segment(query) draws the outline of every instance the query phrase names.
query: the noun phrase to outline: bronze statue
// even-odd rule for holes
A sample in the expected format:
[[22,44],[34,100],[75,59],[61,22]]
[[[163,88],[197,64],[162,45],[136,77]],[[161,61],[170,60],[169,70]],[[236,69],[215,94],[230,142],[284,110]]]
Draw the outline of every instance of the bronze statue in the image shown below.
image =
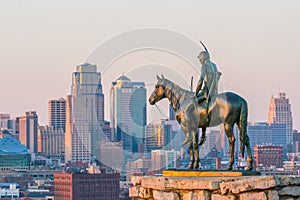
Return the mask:
[[[201,75],[198,83],[196,88],[195,97],[199,105],[201,102],[206,100],[206,112],[205,119],[209,124],[210,120],[210,116],[209,111],[212,109],[208,109],[213,106],[215,102],[215,97],[217,96],[218,92],[218,82],[220,78],[221,74],[218,70],[216,65],[212,62],[210,60],[210,55],[207,49],[204,44],[200,41],[205,50],[205,51],[200,52],[198,59],[202,66],[201,69]],[[199,145],[200,145],[204,144],[205,140],[206,140],[205,131],[203,131]],[[188,143],[190,139],[191,135],[188,135],[183,142],[182,145],[188,144]],[[195,103],[191,101],[189,105],[186,107],[193,107]],[[192,109],[187,108],[188,111]]]
[[[203,46],[205,49],[205,51],[200,52],[198,58],[202,66],[201,69],[201,74],[200,79],[197,85],[195,95],[195,96],[200,104],[203,100],[207,100],[206,115],[206,119],[209,123],[209,113],[208,115],[209,107],[211,102],[214,103],[216,95],[218,94],[218,82],[220,78],[221,74],[218,70],[216,65],[212,62],[210,60],[210,55],[207,49],[201,41],[200,42]],[[199,93],[200,89],[202,91]]]
[[[166,78],[157,76],[157,84],[155,85],[155,89],[149,98],[149,103],[152,105],[164,98],[168,98],[169,101],[176,113],[176,117],[184,132],[187,137],[192,136],[192,139],[188,139],[188,147],[190,151],[190,162],[188,168],[191,169],[197,169],[199,166],[198,134],[199,132],[198,128],[202,128],[202,136],[205,135],[206,128],[219,125],[223,123],[224,125],[226,134],[230,144],[230,161],[227,169],[231,171],[234,161],[234,151],[235,139],[233,129],[234,124],[237,124],[240,134],[240,146],[243,159],[244,157],[244,151],[246,145],[248,156],[248,163],[247,170],[252,170],[252,162],[253,162],[249,139],[247,133],[247,116],[248,114],[247,103],[243,98],[236,94],[229,92],[227,92],[216,95],[214,104],[209,111],[210,115],[210,123],[206,119],[207,101],[203,101],[198,105],[196,98],[190,98],[195,95],[193,92],[183,89]],[[202,141],[204,138],[200,137]]]

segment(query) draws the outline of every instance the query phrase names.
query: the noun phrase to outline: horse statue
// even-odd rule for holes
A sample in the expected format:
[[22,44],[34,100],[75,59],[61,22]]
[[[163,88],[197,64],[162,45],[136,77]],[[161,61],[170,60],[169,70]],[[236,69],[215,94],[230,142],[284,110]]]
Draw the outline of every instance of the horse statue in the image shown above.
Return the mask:
[[[199,152],[198,147],[204,143],[205,139],[206,128],[224,124],[225,131],[230,145],[230,161],[227,170],[232,170],[234,162],[234,153],[235,139],[233,131],[234,124],[237,124],[239,129],[242,159],[244,156],[245,146],[246,146],[248,157],[248,164],[245,170],[253,170],[252,166],[253,160],[251,151],[249,138],[247,134],[247,117],[248,113],[247,102],[243,98],[236,94],[231,92],[227,92],[216,95],[215,103],[209,108],[210,122],[205,121],[206,109],[206,100],[198,105],[197,100],[193,99],[194,93],[184,89],[167,79],[163,75],[160,78],[157,74],[157,83],[154,90],[149,98],[149,103],[153,105],[162,99],[167,98],[175,111],[177,120],[185,134],[186,138],[190,136],[192,137],[188,141],[188,146],[190,153],[190,161],[188,169],[197,169],[199,166]],[[202,134],[199,145],[198,140],[199,128],[202,128]],[[194,107],[189,105],[194,104]]]

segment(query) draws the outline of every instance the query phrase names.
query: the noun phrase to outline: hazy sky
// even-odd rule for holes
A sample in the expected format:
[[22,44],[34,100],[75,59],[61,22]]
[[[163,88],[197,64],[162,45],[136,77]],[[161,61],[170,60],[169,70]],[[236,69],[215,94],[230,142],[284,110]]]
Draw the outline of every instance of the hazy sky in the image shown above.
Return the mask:
[[[37,110],[41,124],[47,124],[47,103],[48,99],[63,97],[70,93],[71,75],[76,65],[82,63],[99,44],[122,32],[147,27],[155,27],[177,31],[196,41],[203,40],[212,54],[212,59],[218,66],[222,74],[222,84],[225,90],[237,92],[248,100],[250,112],[249,121],[265,121],[267,117],[268,105],[272,95],[276,96],[279,90],[286,92],[291,101],[294,120],[294,129],[300,129],[300,94],[299,90],[300,82],[299,76],[300,58],[300,2],[296,0],[280,1],[276,0],[254,1],[195,1],[154,0],[150,1],[135,0],[125,1],[91,1],[1,0],[0,5],[0,22],[1,26],[0,37],[0,88],[1,94],[0,113],[10,113],[13,117],[18,116],[29,110]],[[120,66],[120,74],[125,70],[121,68],[122,63],[118,62]],[[107,86],[112,81],[106,80]]]

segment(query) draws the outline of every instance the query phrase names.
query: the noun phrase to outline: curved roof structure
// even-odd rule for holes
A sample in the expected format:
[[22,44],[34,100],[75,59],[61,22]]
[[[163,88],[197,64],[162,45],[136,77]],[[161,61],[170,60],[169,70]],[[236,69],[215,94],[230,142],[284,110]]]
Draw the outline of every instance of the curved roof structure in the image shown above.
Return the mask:
[[131,80],[127,77],[123,75],[121,76],[116,80],[126,81],[130,81]]
[[20,141],[10,136],[6,136],[1,139],[0,140],[0,155],[7,154],[29,154],[29,150],[24,146],[26,145],[21,144]]

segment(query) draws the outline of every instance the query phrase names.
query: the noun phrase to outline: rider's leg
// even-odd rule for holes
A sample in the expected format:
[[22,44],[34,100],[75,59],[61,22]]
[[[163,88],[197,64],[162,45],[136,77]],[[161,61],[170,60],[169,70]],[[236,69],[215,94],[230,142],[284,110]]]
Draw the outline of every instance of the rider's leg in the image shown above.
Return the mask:
[[206,114],[205,117],[208,124],[210,121],[209,110],[210,98],[209,96],[206,100],[206,105],[207,103],[206,108]]
[[197,96],[197,99],[198,105],[204,101],[205,99],[206,101],[206,98],[203,92],[201,91],[200,91]]

